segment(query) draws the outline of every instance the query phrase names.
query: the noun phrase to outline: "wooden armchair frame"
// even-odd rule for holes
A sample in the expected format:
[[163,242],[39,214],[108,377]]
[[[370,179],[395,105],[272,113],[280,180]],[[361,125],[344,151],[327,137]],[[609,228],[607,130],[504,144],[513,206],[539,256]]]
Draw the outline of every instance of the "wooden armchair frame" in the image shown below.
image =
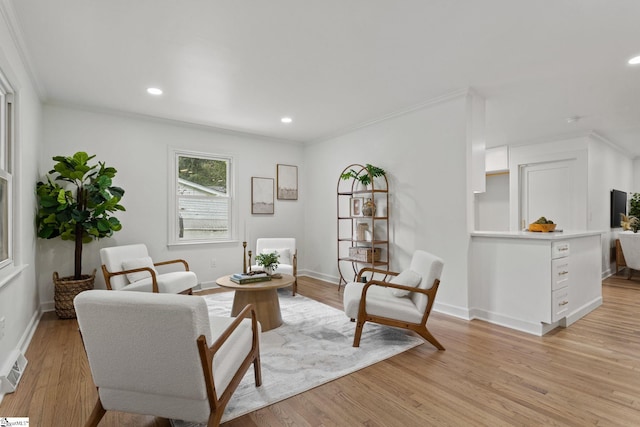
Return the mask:
[[[430,289],[421,289],[387,282],[383,280],[379,280],[371,279],[364,285],[360,299],[357,319],[351,319],[357,321],[354,338],[353,347],[359,347],[362,332],[364,324],[368,321],[389,326],[398,327],[414,331],[433,345],[440,350],[446,350],[431,333],[427,329],[426,324],[434,302],[440,280],[436,279]],[[366,312],[366,297],[368,290],[371,286],[379,286],[398,289],[413,292],[425,294],[428,298],[426,308],[420,323],[413,323],[390,318],[372,315]],[[367,272],[383,274],[385,280],[390,276],[396,276],[400,273],[367,267],[360,270],[357,275],[356,280],[360,281],[363,273]]]
[[[211,347],[207,346],[206,338],[201,334],[197,339],[197,343],[210,407],[211,411],[207,425],[209,427],[218,427],[226,406],[248,369],[253,363],[256,388],[262,384],[262,379],[259,346],[258,324],[255,310],[251,303],[244,308],[227,328],[214,342]],[[218,399],[215,387],[212,366],[216,353],[249,313],[251,317],[252,327],[252,348],[220,397]],[[99,397],[89,418],[85,423],[85,427],[97,427],[106,412]]]
[[[144,267],[116,272],[108,272],[106,265],[102,264],[102,269],[105,279],[105,283],[108,290],[113,290],[112,286],[110,281],[111,277],[133,273],[146,271],[150,273],[152,278],[152,291],[155,293],[159,293],[159,291],[156,272],[152,269],[148,267]],[[154,267],[178,263],[182,263],[184,265],[185,271],[190,271],[189,266],[187,261],[183,259],[176,259],[154,263]],[[192,288],[180,293],[192,295]]]

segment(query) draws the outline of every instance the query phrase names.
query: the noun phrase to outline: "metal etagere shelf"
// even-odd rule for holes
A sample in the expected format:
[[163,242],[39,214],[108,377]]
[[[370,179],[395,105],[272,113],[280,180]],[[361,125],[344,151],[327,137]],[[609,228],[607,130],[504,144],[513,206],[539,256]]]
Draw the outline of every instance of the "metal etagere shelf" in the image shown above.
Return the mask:
[[[377,268],[387,270],[390,262],[389,239],[389,190],[386,175],[373,177],[365,165],[351,164],[345,168],[338,179],[337,188],[337,258],[339,277],[339,291],[342,286],[355,279],[359,270],[365,267]],[[365,187],[358,178],[365,174],[369,175],[369,184]],[[343,175],[350,171],[355,171],[355,178],[342,179]]]

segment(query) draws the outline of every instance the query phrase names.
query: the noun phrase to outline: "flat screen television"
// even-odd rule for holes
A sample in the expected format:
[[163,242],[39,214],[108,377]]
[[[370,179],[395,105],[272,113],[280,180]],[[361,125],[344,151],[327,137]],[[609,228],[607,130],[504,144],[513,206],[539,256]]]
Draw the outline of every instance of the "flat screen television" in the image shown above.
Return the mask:
[[621,227],[621,214],[626,215],[627,211],[627,193],[625,192],[613,189],[611,192],[611,227],[614,228]]

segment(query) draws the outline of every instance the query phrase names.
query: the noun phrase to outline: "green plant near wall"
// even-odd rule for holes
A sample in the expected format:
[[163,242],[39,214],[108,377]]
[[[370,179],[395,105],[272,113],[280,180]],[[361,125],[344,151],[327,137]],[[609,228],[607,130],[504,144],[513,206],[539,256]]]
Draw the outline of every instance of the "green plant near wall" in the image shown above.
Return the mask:
[[366,164],[364,169],[357,173],[353,168],[341,175],[341,179],[345,180],[352,179],[357,179],[361,183],[366,186],[371,184],[373,178],[384,176],[387,174],[384,169],[374,166],[370,164]]
[[36,219],[38,237],[48,239],[59,237],[63,240],[75,241],[74,280],[82,279],[82,254],[83,244],[88,243],[95,239],[111,236],[114,231],[118,231],[123,227],[118,219],[111,214],[126,209],[119,203],[124,194],[124,189],[111,185],[117,171],[114,167],[106,167],[104,163],[88,164],[95,157],[83,152],[77,152],[72,157],[60,156],[52,157],[56,162],[46,179],[37,183],[36,190],[38,201]]
[[[640,219],[640,193],[632,193],[632,195],[629,204],[630,204],[629,211],[629,216],[635,217]],[[640,224],[636,221],[632,226],[634,232],[637,232],[640,227]]]

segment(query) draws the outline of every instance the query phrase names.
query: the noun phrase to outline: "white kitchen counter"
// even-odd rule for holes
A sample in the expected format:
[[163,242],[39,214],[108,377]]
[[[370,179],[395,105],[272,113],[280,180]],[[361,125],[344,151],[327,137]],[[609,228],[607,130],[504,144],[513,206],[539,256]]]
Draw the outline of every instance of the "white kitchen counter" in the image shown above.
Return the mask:
[[600,235],[604,232],[598,231],[576,230],[568,230],[564,231],[544,232],[514,231],[476,231],[471,233],[471,237],[485,237],[508,238],[528,239],[551,240],[560,240],[566,238]]
[[471,233],[470,254],[470,289],[469,293],[471,317],[484,320],[537,335],[542,335],[559,326],[566,327],[602,304],[601,279],[601,231],[569,231],[545,233],[520,231],[514,232],[478,232]]

